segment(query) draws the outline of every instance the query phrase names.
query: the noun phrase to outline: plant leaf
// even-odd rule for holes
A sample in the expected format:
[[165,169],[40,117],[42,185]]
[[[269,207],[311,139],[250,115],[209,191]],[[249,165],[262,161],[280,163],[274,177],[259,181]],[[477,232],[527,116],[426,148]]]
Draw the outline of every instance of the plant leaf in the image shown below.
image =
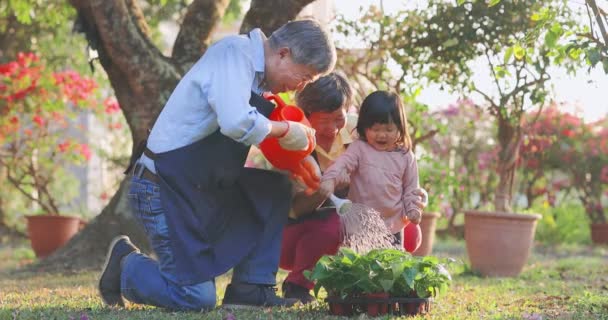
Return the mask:
[[500,3],[502,1],[500,0],[491,0],[488,5],[488,7],[492,7]]

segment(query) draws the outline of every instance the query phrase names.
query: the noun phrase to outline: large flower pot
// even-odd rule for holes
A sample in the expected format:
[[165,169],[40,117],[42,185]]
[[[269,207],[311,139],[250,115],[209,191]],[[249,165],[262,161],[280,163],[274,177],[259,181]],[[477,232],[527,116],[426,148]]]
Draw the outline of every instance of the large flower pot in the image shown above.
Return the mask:
[[426,256],[431,254],[435,237],[436,224],[437,220],[440,216],[440,214],[436,212],[426,212],[422,215],[422,219],[420,225],[422,232],[422,241],[419,247],[413,253],[413,255],[418,256]]
[[608,223],[594,223],[592,224],[591,225],[591,238],[593,243],[596,244],[608,244]]
[[53,215],[36,215],[34,216],[26,216],[28,235],[30,239],[32,248],[38,258],[43,258],[51,254],[52,252],[66,244],[79,230],[81,222],[80,218],[76,217]]
[[516,276],[520,274],[529,256],[533,242],[537,220],[542,217],[537,214],[522,214],[495,212],[467,211],[465,215],[465,242],[472,269],[479,272],[484,276],[497,277],[507,277]]

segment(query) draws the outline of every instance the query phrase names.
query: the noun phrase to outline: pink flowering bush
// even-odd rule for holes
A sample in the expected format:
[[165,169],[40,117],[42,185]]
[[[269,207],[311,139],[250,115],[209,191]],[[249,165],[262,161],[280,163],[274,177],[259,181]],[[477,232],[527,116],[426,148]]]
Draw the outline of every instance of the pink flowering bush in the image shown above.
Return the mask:
[[569,135],[561,141],[561,169],[569,174],[570,181],[570,185],[577,190],[579,198],[584,207],[589,218],[592,223],[604,223],[608,222],[606,211],[608,199],[608,116],[596,122],[581,125]]
[[518,161],[520,168],[520,174],[524,185],[523,192],[527,195],[529,207],[535,198],[545,196],[548,203],[553,208],[556,204],[556,196],[559,191],[574,191],[584,207],[587,215],[592,223],[607,222],[605,210],[608,197],[608,117],[593,123],[585,123],[581,117],[568,113],[560,111],[558,105],[552,105],[544,110],[539,114],[528,114],[524,126],[524,138],[520,148],[520,157]]
[[55,72],[48,70],[43,60],[33,53],[20,53],[16,60],[0,65],[0,165],[4,170],[0,179],[6,179],[11,187],[18,191],[28,202],[33,203],[45,214],[59,214],[61,205],[69,203],[75,195],[70,193],[68,186],[74,183],[75,179],[66,168],[72,165],[81,165],[90,159],[92,152],[89,146],[69,136],[66,132],[82,129],[75,122],[78,115],[86,111],[101,113],[110,111],[115,112],[116,105],[98,103],[96,95],[97,83],[93,80],[70,70]]
[[479,208],[485,206],[491,201],[489,192],[496,183],[496,173],[490,168],[496,160],[496,147],[488,137],[492,136],[494,125],[488,115],[481,109],[474,105],[471,100],[464,99],[456,102],[439,111],[436,116],[447,129],[435,135],[427,142],[423,144],[423,148],[428,152],[427,160],[423,158],[419,163],[420,167],[421,182],[430,195],[435,198],[433,203],[430,198],[429,206],[444,214],[448,219],[448,228],[453,228],[456,217],[465,208]]
[[523,140],[520,146],[518,164],[520,178],[522,182],[521,191],[527,197],[527,207],[530,208],[533,204],[534,200],[540,197],[546,197],[546,201],[552,207],[556,205],[556,196],[559,191],[568,191],[572,186],[564,175],[562,162],[564,154],[562,149],[564,141],[575,138],[578,131],[583,122],[580,117],[560,110],[558,104],[553,104],[538,113],[527,113],[524,118],[523,129]]

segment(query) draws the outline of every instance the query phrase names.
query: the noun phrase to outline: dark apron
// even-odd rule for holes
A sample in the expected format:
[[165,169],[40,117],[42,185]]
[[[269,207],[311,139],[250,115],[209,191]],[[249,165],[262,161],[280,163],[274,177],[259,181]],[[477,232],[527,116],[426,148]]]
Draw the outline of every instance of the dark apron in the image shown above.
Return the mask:
[[[183,284],[192,284],[207,281],[226,272],[244,259],[255,247],[264,230],[265,223],[273,217],[282,216],[286,222],[291,200],[291,184],[286,175],[270,171],[243,167],[250,147],[225,136],[218,130],[213,134],[187,146],[154,155],[155,168],[160,179],[160,194],[171,239],[171,244],[175,260],[177,281]],[[261,113],[267,117],[275,105],[253,93],[249,102]]]

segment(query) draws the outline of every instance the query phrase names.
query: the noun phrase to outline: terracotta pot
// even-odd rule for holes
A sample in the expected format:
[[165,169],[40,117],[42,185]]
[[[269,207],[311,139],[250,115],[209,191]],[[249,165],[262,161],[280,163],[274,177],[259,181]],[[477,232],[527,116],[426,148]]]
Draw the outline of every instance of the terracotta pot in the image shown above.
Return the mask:
[[591,238],[593,243],[596,244],[608,244],[608,223],[594,223],[592,224],[591,225]]
[[[362,297],[370,300],[370,302],[367,302],[365,309],[368,315],[372,317],[383,315],[388,313],[388,302],[389,294],[385,292],[381,292],[379,293],[372,293],[366,294]],[[372,301],[380,299],[382,301]]]
[[422,241],[419,247],[413,253],[413,255],[418,256],[426,256],[431,254],[435,237],[436,224],[437,220],[441,215],[436,212],[426,212],[422,214],[422,219],[420,225],[422,232]]
[[26,216],[27,222],[27,228],[32,247],[35,253],[38,258],[43,258],[51,254],[52,252],[66,244],[79,230],[81,219],[76,217],[53,215],[37,215],[35,216]]
[[352,303],[329,302],[329,308],[330,314],[338,316],[351,316],[353,313]]
[[533,242],[537,220],[542,217],[537,214],[522,214],[495,212],[465,211],[465,241],[472,269],[479,272],[484,276],[497,277],[503,277],[516,276],[521,273],[530,253]]
[[417,301],[405,302],[399,303],[399,315],[407,315],[411,316],[418,315],[423,315],[429,313],[431,308],[429,299],[426,301]]

